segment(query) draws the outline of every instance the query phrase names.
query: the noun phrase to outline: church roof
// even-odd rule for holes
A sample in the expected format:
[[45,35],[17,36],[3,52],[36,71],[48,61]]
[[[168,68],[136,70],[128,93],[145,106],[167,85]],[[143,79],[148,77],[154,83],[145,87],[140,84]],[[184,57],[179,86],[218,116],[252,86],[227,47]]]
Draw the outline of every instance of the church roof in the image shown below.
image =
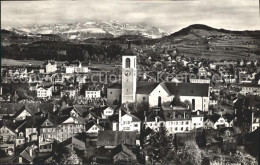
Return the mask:
[[125,49],[123,51],[123,55],[130,56],[135,56],[135,55],[134,51],[130,48]]
[[161,84],[164,84],[167,89],[169,94],[171,95],[175,95],[178,94],[180,96],[208,96],[209,94],[209,84],[191,83],[176,83],[164,82]]
[[136,93],[139,94],[149,94],[157,87],[159,83],[155,82],[137,82],[137,88]]

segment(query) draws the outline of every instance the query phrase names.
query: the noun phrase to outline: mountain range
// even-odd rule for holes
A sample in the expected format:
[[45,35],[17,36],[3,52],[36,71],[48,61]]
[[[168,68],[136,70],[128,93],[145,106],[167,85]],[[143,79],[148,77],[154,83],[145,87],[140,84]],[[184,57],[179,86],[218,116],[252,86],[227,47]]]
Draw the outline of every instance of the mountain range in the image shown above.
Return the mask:
[[145,37],[152,38],[160,38],[168,34],[158,28],[149,26],[139,25],[134,25],[122,23],[115,21],[88,21],[86,22],[79,22],[63,24],[53,24],[41,25],[25,26],[9,27],[5,27],[6,30],[9,30],[17,33],[30,35],[35,34],[55,34],[67,39],[71,39],[84,40],[90,38],[111,38],[120,36],[125,35],[141,35]]

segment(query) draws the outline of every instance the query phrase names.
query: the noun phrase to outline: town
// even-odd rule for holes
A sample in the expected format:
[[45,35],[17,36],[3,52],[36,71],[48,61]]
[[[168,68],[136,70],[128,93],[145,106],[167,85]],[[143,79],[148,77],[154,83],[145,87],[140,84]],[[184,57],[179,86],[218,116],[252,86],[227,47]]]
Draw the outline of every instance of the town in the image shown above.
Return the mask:
[[[57,163],[66,164],[163,164],[208,164],[229,163],[250,164],[258,160],[259,141],[258,137],[260,124],[260,63],[253,55],[237,60],[210,60],[202,56],[197,58],[185,56],[185,53],[180,53],[176,47],[169,45],[163,47],[149,46],[140,46],[130,42],[121,45],[122,53],[112,65],[99,61],[105,65],[104,70],[93,66],[93,62],[76,60],[72,61],[46,60],[38,66],[32,62],[25,65],[2,65],[1,72],[0,101],[0,137],[1,163],[28,164],[32,163],[39,164]],[[159,49],[160,53],[148,53]]]

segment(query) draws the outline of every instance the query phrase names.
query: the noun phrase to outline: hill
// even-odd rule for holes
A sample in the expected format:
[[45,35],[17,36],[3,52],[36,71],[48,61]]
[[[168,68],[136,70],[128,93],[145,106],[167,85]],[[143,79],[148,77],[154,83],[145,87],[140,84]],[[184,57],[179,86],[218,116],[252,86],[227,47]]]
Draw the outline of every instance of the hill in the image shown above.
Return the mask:
[[182,29],[181,30],[170,35],[159,39],[149,40],[148,44],[154,44],[158,46],[166,47],[173,46],[178,49],[178,52],[187,56],[195,57],[199,57],[203,56],[204,58],[225,59],[234,59],[249,57],[253,57],[260,59],[260,31],[234,31],[222,29],[217,29],[204,25],[198,24],[194,24]]

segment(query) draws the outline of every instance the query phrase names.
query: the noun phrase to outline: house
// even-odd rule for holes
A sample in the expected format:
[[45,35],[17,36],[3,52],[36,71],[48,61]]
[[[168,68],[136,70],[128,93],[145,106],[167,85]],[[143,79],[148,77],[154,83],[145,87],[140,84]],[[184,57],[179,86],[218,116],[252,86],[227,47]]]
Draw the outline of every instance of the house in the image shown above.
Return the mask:
[[61,94],[61,97],[66,96],[72,98],[74,98],[76,95],[76,91],[77,93],[76,89],[66,89],[62,90],[60,94]]
[[37,97],[39,98],[43,98],[52,97],[52,89],[53,87],[52,86],[48,87],[45,87],[41,86],[36,89],[37,93]]
[[[14,154],[15,148],[15,147],[14,143],[0,143],[0,146],[1,156],[12,156]],[[4,153],[6,155],[1,155]]]
[[181,133],[185,133],[190,132],[191,128],[192,130],[191,124],[192,120],[191,119],[191,111],[189,110],[169,110],[165,108],[163,111],[165,119],[165,126],[169,133],[170,134]]
[[161,126],[163,126],[167,129],[168,133],[172,135],[176,133],[187,133],[191,131],[193,129],[203,127],[203,119],[204,115],[203,115],[202,111],[191,112],[190,110],[186,109],[177,109],[170,107],[164,107],[164,106],[161,108],[155,108],[153,112],[148,115],[145,119],[145,128],[149,128],[155,131],[159,130]]
[[204,128],[209,129],[207,128],[219,129],[217,128],[229,127],[233,127],[234,123],[233,124],[234,120],[234,117],[231,115],[226,113],[225,115],[222,115],[222,112],[221,115],[215,114],[212,115],[206,118],[205,117],[204,124]]
[[30,110],[32,109],[30,109],[24,105],[13,115],[13,119],[16,120],[23,120],[27,118],[28,117],[30,117],[35,113]]
[[251,130],[252,132],[256,130],[256,129],[260,127],[260,111],[256,111],[252,110],[252,117]]
[[75,134],[85,132],[85,124],[86,126],[85,120],[81,117],[80,116],[76,117],[67,115],[62,115],[56,120],[58,120],[57,127],[57,140],[61,142],[75,135]]
[[57,127],[55,120],[53,116],[47,115],[49,116],[44,117],[40,120],[39,121],[39,152],[51,152],[52,150],[52,144],[57,137]]
[[89,72],[89,69],[86,64],[79,62],[74,62],[72,63],[68,66],[66,66],[66,73],[85,73]]
[[97,145],[98,149],[99,147],[110,148],[114,148],[119,145],[121,144],[133,146],[136,146],[137,143],[139,143],[137,139],[137,133],[134,131],[111,131],[105,130],[107,131],[100,131],[98,132]]
[[209,84],[210,83],[210,79],[200,77],[198,78],[192,78],[188,79],[190,80],[190,83],[196,83]]
[[46,66],[46,73],[52,73],[57,71],[57,63],[55,62],[48,61],[48,64]]
[[87,123],[86,126],[86,133],[91,134],[98,134],[98,131],[100,131],[104,129],[98,124],[94,121],[91,121]]
[[64,148],[65,148],[65,147],[70,149],[71,148],[73,147],[74,149],[76,148],[77,150],[84,151],[86,150],[86,147],[85,142],[82,141],[73,136],[74,137],[71,137],[65,140],[59,144],[59,147]]
[[121,144],[119,145],[112,150],[113,156],[112,155],[113,159],[113,163],[115,164],[120,163],[132,163],[136,162],[137,164],[137,157],[133,152],[133,151],[126,146],[127,145]]
[[32,164],[34,159],[36,155],[35,149],[34,145],[30,145],[26,147],[19,152],[12,158],[11,162],[15,164]]
[[201,77],[206,77],[207,75],[207,71],[205,67],[200,67],[198,70],[198,76]]
[[109,107],[107,107],[103,110],[102,117],[103,118],[108,118],[108,117],[113,115],[115,110],[112,108],[108,106]]
[[94,88],[90,89],[89,89],[85,91],[85,97],[88,98],[101,98],[101,91],[96,89],[92,89]]
[[260,94],[260,85],[256,84],[235,84],[234,86],[239,88],[241,91],[239,93],[243,95],[249,94],[258,95]]
[[0,124],[0,141],[3,143],[10,142],[8,143],[13,142],[13,144],[16,138],[16,134],[15,129],[13,126],[12,122],[4,120],[2,120]]
[[38,134],[39,136],[38,129],[38,125],[39,127],[38,121],[40,116],[34,116],[26,119],[26,123],[23,126],[25,130],[25,134],[26,142],[38,141]]
[[125,111],[121,109],[119,109],[119,120],[118,127],[119,131],[137,131],[135,132],[140,133],[141,127],[141,120],[137,117],[127,112],[123,112]]
[[193,129],[202,128],[204,127],[204,115],[202,111],[198,110],[196,112],[192,112],[191,115],[191,121],[192,119],[191,125],[192,129],[195,128]]
[[145,116],[145,128],[149,128],[153,130],[158,131],[161,126],[165,126],[165,122],[163,114],[157,111],[151,113],[147,116]]

